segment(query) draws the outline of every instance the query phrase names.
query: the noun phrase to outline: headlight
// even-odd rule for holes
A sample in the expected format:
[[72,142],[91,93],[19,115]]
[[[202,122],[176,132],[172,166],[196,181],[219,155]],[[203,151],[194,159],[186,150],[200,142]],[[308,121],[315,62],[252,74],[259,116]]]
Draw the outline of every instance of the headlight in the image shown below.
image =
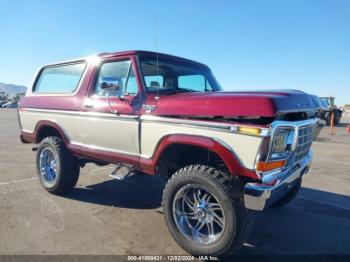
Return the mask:
[[270,154],[269,159],[270,161],[287,159],[290,155],[292,150],[292,146],[294,141],[295,133],[294,129],[289,128],[285,127],[281,127],[276,129],[274,136]]

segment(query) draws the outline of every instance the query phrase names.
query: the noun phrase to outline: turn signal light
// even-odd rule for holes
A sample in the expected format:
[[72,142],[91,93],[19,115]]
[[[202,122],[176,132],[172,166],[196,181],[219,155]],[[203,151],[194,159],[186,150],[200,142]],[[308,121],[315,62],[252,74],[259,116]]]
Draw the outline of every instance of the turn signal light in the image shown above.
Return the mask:
[[251,127],[239,126],[237,131],[240,133],[250,134],[255,135],[259,135],[261,133],[261,129],[259,128]]
[[257,171],[263,172],[268,171],[275,169],[280,168],[284,166],[286,161],[284,160],[280,161],[268,162],[259,161],[257,165]]

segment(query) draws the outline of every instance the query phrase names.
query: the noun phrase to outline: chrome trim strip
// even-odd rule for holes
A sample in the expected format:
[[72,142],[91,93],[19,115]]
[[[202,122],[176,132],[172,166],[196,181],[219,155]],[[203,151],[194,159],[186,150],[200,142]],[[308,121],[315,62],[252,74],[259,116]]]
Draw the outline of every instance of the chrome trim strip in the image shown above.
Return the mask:
[[314,119],[303,120],[291,122],[292,121],[280,121],[282,120],[273,121],[271,125],[272,131],[279,127],[299,127],[304,126],[313,125],[319,121],[319,118],[312,118]]
[[[179,119],[167,117],[154,116],[150,115],[142,115],[140,118],[142,123],[143,122],[159,122],[171,124],[177,124],[189,127],[198,127],[205,128],[213,130],[223,131],[231,133],[236,133],[244,135],[259,136],[261,137],[268,136],[270,131],[268,128],[260,128],[262,132],[258,135],[249,134],[241,132],[238,132],[238,127],[244,127],[245,125],[232,124],[224,123],[217,123],[205,121],[200,121],[184,119]],[[249,127],[251,126],[246,126]]]
[[135,121],[139,119],[139,115],[125,115],[123,114],[119,115],[111,113],[88,112],[81,111],[77,111],[57,110],[46,109],[30,108],[20,108],[24,111],[32,112],[45,113],[59,114],[68,115],[87,116],[87,117],[106,118],[126,120],[135,120]]
[[139,157],[141,155],[139,154],[118,150],[102,147],[91,145],[86,145],[81,143],[75,142],[70,141],[70,144],[87,148],[92,149],[99,150],[107,152],[111,152],[116,153],[127,155]]

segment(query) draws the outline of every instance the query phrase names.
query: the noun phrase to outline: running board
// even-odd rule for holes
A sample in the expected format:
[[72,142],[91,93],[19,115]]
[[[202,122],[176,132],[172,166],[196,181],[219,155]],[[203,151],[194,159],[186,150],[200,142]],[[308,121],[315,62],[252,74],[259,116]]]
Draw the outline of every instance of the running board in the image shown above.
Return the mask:
[[134,170],[132,165],[121,164],[117,164],[114,170],[110,173],[110,177],[111,177],[118,180],[124,180],[134,175],[135,175],[135,170]]

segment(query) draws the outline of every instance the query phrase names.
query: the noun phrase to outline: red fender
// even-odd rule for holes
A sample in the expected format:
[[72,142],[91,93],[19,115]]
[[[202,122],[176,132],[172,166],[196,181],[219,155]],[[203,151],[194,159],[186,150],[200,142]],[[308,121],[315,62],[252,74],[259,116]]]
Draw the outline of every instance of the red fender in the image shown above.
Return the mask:
[[39,139],[39,135],[42,130],[47,127],[51,127],[58,131],[63,139],[66,145],[69,143],[69,140],[67,136],[60,126],[56,123],[52,121],[44,120],[40,120],[36,125],[35,129],[33,133],[26,132],[22,130],[21,133],[21,139],[25,141],[26,142],[28,142],[36,144],[40,142]]

